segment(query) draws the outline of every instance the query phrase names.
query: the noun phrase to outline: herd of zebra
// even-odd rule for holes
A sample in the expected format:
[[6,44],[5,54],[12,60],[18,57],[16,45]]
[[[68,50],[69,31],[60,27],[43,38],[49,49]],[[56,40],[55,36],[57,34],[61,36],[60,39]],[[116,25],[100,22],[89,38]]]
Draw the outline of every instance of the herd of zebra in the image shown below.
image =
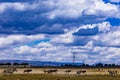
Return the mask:
[[[56,69],[51,69],[49,70],[44,70],[43,69],[44,73],[48,73],[49,74],[55,72],[53,73],[57,73],[58,70]],[[86,70],[80,70],[75,73],[80,75],[81,74],[87,73],[86,72]],[[64,72],[68,74],[73,71],[70,69],[69,69]]]
[[[13,74],[13,73],[18,71],[16,67],[12,67],[14,68],[9,68],[4,70],[2,73],[4,75],[9,74]],[[46,74],[47,73],[48,74],[53,73],[57,73],[59,71],[56,69],[48,69],[50,70],[46,69],[48,70],[44,70],[42,71]],[[108,70],[109,74],[109,75],[114,76],[116,76],[118,72],[117,70]],[[78,70],[76,73],[77,75],[84,74],[88,71],[84,70]],[[32,71],[32,69],[26,69],[22,72],[25,73],[33,72]],[[73,71],[70,69],[69,69],[64,72],[68,74]]]
[[[12,67],[14,68],[10,68],[3,70],[2,74],[4,75],[9,74],[13,74],[13,73],[18,71],[16,67]],[[33,72],[32,71],[32,69],[26,69],[22,72],[25,73]]]

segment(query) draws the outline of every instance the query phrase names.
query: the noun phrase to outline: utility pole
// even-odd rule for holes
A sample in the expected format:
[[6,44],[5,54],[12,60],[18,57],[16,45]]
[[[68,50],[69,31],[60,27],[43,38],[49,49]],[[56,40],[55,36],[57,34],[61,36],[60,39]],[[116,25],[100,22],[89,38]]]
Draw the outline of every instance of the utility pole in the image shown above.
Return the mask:
[[73,66],[75,64],[76,56],[76,52],[71,53],[73,54],[73,58],[72,56],[73,60]]

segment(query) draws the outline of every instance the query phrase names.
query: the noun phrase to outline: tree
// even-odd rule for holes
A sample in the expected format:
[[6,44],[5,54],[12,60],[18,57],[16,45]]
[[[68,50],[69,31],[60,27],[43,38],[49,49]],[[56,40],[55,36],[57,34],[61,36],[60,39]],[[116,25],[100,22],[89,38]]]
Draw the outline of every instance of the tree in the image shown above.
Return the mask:
[[99,63],[94,66],[98,67],[103,67],[103,64],[101,63]]
[[8,62],[7,64],[6,62],[6,65],[10,65],[12,64]]
[[21,65],[30,65],[27,63],[21,63]]
[[19,65],[19,63],[15,62],[14,61],[13,65]]

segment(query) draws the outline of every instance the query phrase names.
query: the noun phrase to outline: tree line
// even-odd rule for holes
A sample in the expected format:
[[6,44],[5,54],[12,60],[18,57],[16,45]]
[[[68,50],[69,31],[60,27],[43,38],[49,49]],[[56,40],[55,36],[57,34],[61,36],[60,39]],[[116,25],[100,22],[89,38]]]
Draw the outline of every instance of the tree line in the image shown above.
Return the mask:
[[83,68],[81,67],[86,68],[113,68],[111,67],[115,68],[116,66],[116,68],[120,67],[120,64],[108,64],[98,63],[96,64],[91,65],[87,64],[83,64],[79,65],[75,64],[69,64],[61,65],[61,67],[80,67]]
[[12,63],[9,62],[5,63],[0,63],[0,65],[30,65],[27,63],[18,63],[16,62]]
[[62,67],[60,68],[64,67],[62,68],[72,67],[76,67],[80,68],[78,67],[83,68],[113,68],[111,67],[116,68],[120,67],[120,64],[107,64],[99,63],[91,65],[87,64],[78,64],[80,65],[73,63],[75,64],[65,64],[57,65],[57,64],[53,66],[53,65],[50,64],[45,66],[46,65],[42,66],[44,65],[35,66],[31,65],[28,63],[19,63],[15,62],[13,63],[7,62],[9,63],[0,63],[0,66],[6,65],[9,66],[13,66],[11,65],[15,66],[13,65],[17,66],[15,65],[20,66],[18,65],[29,66],[30,65],[32,67]]

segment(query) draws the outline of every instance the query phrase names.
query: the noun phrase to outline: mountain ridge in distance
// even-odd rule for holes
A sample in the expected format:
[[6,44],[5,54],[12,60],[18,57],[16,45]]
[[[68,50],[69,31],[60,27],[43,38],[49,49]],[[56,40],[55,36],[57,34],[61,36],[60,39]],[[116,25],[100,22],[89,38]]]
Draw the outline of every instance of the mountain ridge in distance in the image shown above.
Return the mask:
[[[59,66],[67,64],[71,64],[70,65],[74,63],[72,62],[63,62],[49,61],[40,61],[26,60],[0,60],[0,63],[28,63],[29,65],[36,66],[48,66],[46,65],[51,66]],[[84,63],[80,62],[76,62],[75,65],[82,65]]]

